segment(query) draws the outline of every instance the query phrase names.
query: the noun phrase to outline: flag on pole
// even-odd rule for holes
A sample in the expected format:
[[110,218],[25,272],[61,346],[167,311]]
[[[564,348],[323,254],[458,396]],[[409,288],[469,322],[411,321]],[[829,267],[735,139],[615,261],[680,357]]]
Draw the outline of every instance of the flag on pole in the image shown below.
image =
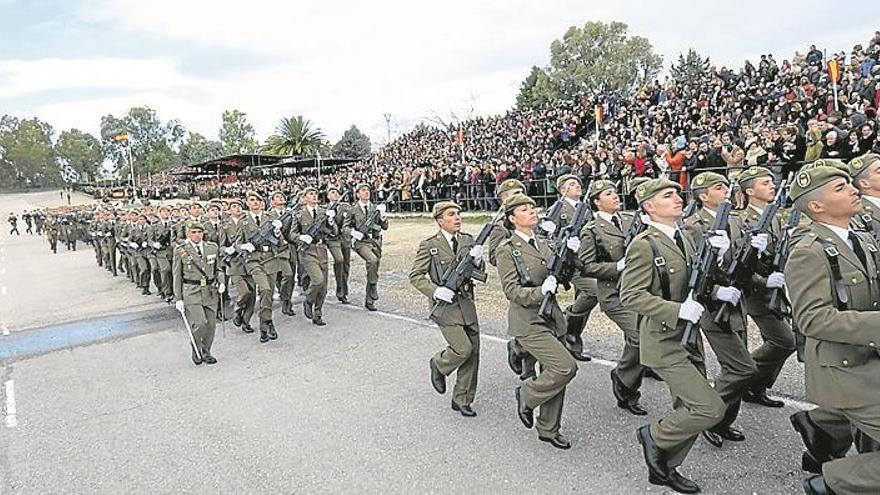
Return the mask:
[[459,128],[456,135],[456,144],[457,144],[461,147],[463,147],[464,143],[464,135],[463,128],[459,127]]
[[119,133],[121,134],[117,134],[114,138],[114,140],[118,142],[121,141],[128,141],[129,137],[128,133]]
[[604,110],[602,106],[600,105],[596,105],[595,108],[595,119],[597,126],[600,125],[603,119],[604,115]]
[[836,58],[832,58],[828,63],[828,72],[831,79],[833,83],[836,83],[839,79],[840,66],[840,62]]

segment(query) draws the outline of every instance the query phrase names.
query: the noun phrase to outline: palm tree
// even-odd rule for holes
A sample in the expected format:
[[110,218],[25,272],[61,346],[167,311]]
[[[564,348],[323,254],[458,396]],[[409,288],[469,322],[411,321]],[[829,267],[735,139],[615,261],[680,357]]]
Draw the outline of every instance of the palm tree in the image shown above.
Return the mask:
[[276,128],[276,133],[267,139],[266,150],[271,153],[283,155],[295,155],[299,156],[312,155],[318,150],[324,141],[325,135],[321,129],[312,127],[312,123],[301,115],[281,119]]

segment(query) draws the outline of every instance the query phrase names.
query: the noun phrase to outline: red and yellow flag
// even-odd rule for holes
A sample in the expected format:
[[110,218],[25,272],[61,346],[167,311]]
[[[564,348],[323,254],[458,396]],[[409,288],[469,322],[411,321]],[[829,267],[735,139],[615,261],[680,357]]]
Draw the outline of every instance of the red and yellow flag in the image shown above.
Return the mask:
[[121,141],[128,141],[129,137],[128,133],[119,133],[121,134],[117,134],[114,138],[114,140],[118,142]]
[[831,79],[834,82],[838,81],[839,77],[840,69],[840,62],[835,58],[828,61],[828,72]]
[[595,118],[597,125],[600,125],[603,119],[604,115],[604,110],[601,105],[596,105],[595,108]]

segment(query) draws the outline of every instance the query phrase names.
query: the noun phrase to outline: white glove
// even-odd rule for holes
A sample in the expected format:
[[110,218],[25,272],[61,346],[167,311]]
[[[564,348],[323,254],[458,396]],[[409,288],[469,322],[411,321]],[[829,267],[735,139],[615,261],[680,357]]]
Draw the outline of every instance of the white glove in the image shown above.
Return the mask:
[[364,236],[364,234],[357,230],[352,230],[351,232],[351,236],[358,241],[359,241],[363,240]]
[[556,229],[556,224],[549,220],[544,220],[540,223],[539,227],[548,234],[552,234],[554,233]]
[[332,219],[335,218],[336,214],[336,211],[334,210],[327,210],[325,213],[328,219]]
[[479,265],[482,259],[483,251],[483,245],[474,245],[469,249],[469,254],[473,259],[474,264]]
[[221,282],[218,286],[217,291],[218,289],[218,293],[222,294],[226,292],[226,285],[222,283]]
[[718,256],[719,258],[723,257],[725,253],[729,250],[730,246],[730,240],[728,236],[726,231],[712,231],[713,236],[712,234],[709,238],[709,244],[718,250]]
[[767,277],[766,288],[783,288],[785,284],[785,277],[783,273],[779,272],[773,272]]
[[621,258],[617,263],[616,266],[618,272],[623,271],[626,265],[626,260],[625,258]]
[[542,294],[546,295],[548,293],[555,293],[558,285],[556,277],[552,275],[549,275],[542,284],[541,289]]
[[141,247],[143,248],[147,248],[148,247],[148,243],[145,241],[141,243]]
[[231,255],[235,253],[235,249],[233,246],[229,246],[224,249],[224,253],[227,255]]
[[752,236],[750,242],[751,246],[758,250],[761,254],[766,253],[769,239],[768,238],[768,234],[764,233],[760,233]]
[[376,206],[376,210],[379,211],[380,215],[384,216],[386,213],[387,212],[387,208],[385,204],[380,204]]
[[248,242],[249,243],[245,243],[241,244],[240,249],[244,251],[250,252],[254,252],[255,251],[255,247],[252,243]]
[[138,248],[138,244],[135,242],[131,242],[130,241],[129,246],[134,249]]
[[152,247],[156,249],[161,249],[162,245],[160,242],[153,242]]
[[307,234],[303,234],[299,236],[299,240],[304,243],[307,244],[311,244],[313,241],[313,237]]
[[570,250],[576,253],[580,250],[581,244],[579,237],[570,237],[566,242],[566,247]]
[[280,228],[274,228],[273,231],[275,237],[280,238],[282,237],[282,232]]
[[175,308],[178,309],[176,310],[182,314],[184,313],[185,306],[183,301],[182,300],[178,300],[175,304]]
[[436,288],[433,295],[434,300],[443,301],[447,303],[452,303],[455,294],[452,290],[442,286]]
[[702,305],[695,301],[689,296],[681,305],[678,315],[679,319],[689,321],[693,323],[697,323],[705,309]]
[[741,291],[734,287],[724,286],[726,287],[719,287],[716,293],[714,298],[719,301],[723,301],[735,305],[737,305],[741,297]]
[[283,225],[283,224],[280,220],[276,219],[272,221],[272,224],[275,229],[281,229]]

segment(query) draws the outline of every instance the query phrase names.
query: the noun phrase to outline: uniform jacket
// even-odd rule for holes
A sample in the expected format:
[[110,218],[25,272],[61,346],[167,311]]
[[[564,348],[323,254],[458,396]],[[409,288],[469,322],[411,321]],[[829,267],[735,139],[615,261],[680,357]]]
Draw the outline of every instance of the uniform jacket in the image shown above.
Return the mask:
[[[457,234],[458,244],[458,253],[453,253],[452,249],[442,232],[438,230],[436,234],[420,242],[409,276],[410,283],[424,295],[428,298],[430,304],[434,305],[433,296],[434,292],[440,285],[445,272],[456,263],[458,255],[467,253],[473,245],[474,239],[470,234],[462,233]],[[432,319],[440,326],[467,325],[474,325],[478,323],[474,297],[474,290],[471,282],[467,282],[457,293],[451,304],[440,302],[432,315]],[[483,268],[482,263],[478,270]]]

